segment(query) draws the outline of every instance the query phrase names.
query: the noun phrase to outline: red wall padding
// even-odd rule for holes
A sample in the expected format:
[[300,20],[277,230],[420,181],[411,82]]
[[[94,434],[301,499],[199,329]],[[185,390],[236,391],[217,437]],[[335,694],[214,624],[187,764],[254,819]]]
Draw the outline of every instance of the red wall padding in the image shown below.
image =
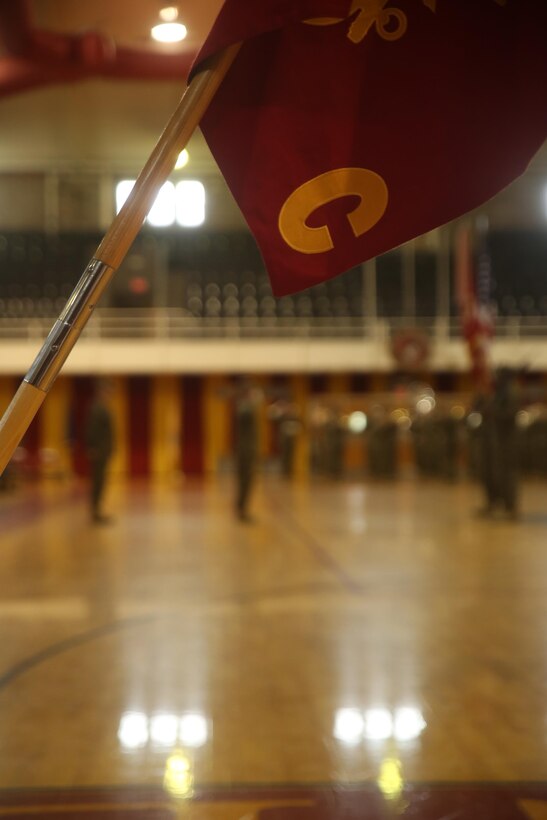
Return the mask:
[[131,377],[128,383],[128,405],[129,471],[130,475],[136,477],[149,475],[151,467],[151,402],[150,398],[151,386],[149,377]]
[[181,432],[182,466],[183,472],[188,475],[203,475],[205,467],[204,440],[204,386],[202,377],[188,376],[182,379],[183,422]]
[[66,435],[71,447],[72,463],[74,472],[78,475],[86,475],[88,471],[88,461],[86,452],[85,433],[87,416],[94,392],[94,379],[90,377],[73,377],[71,381],[71,398],[69,416],[64,422],[66,426]]

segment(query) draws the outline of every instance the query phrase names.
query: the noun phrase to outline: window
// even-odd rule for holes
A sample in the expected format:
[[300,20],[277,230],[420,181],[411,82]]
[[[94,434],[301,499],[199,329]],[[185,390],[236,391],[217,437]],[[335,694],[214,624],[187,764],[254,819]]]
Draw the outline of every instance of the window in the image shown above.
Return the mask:
[[122,180],[117,184],[116,189],[116,212],[118,214],[130,193],[135,184],[135,180]]
[[194,180],[185,180],[178,183],[175,190],[176,194],[176,220],[178,224],[187,227],[194,227],[202,224],[205,220],[205,189],[201,182]]
[[[205,190],[203,184],[196,180],[184,180],[175,185],[169,180],[162,186],[148,215],[147,222],[154,227],[166,227],[176,223],[185,227],[195,227],[201,225],[205,220]],[[125,202],[135,183],[135,180],[121,180],[116,187],[116,208],[118,213]]]
[[160,189],[156,198],[148,214],[147,220],[153,227],[166,227],[172,225],[175,220],[175,188],[172,182],[166,181]]

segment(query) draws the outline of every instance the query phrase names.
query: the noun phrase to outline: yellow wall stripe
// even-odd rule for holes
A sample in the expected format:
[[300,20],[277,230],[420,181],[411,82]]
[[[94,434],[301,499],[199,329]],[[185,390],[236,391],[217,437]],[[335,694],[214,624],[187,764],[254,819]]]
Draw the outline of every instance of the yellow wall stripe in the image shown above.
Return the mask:
[[297,439],[294,455],[294,475],[299,478],[307,478],[309,474],[310,445],[308,415],[309,387],[309,379],[307,375],[298,374],[291,376],[290,382],[294,400],[300,420],[302,421],[302,429],[300,434]]
[[42,451],[41,467],[45,475],[67,475],[71,470],[70,446],[68,442],[69,418],[71,399],[71,385],[69,380],[65,378],[59,378],[49,393],[40,410],[41,422],[41,438],[40,447]]
[[153,475],[160,477],[165,477],[176,474],[180,465],[180,429],[182,412],[181,401],[180,380],[177,376],[166,375],[153,377],[151,388],[151,470]]
[[206,378],[205,382],[204,401],[205,423],[204,427],[205,465],[206,473],[213,474],[218,472],[221,460],[230,455],[231,446],[230,441],[230,402],[226,401],[225,395],[229,381],[224,375],[211,375]]
[[112,378],[112,394],[111,405],[115,430],[115,449],[111,464],[110,471],[112,475],[124,475],[129,473],[129,460],[128,445],[129,437],[128,433],[129,417],[129,407],[127,385],[127,378],[119,376]]
[[17,389],[17,385],[15,379],[8,377],[4,377],[0,379],[0,412],[2,415],[11,402]]

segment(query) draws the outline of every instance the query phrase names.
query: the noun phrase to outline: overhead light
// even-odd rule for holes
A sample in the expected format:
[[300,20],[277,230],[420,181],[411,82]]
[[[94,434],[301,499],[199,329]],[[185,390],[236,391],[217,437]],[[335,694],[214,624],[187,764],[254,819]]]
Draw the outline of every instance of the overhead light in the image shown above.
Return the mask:
[[172,225],[175,220],[175,187],[172,182],[166,181],[161,187],[149,212],[147,218],[148,223],[156,227],[166,227]]
[[154,26],[151,30],[151,34],[153,39],[159,42],[166,43],[172,43],[179,42],[185,39],[187,35],[187,29],[183,24],[175,22],[165,22]]
[[202,224],[205,220],[205,189],[202,183],[197,180],[185,180],[178,183],[175,188],[176,208],[176,220],[179,225],[186,227],[196,227]]
[[175,164],[175,170],[179,170],[183,168],[188,164],[189,158],[189,154],[187,149],[183,149],[178,156],[177,160]]
[[178,10],[175,6],[166,7],[161,9],[159,13],[160,19],[164,22],[173,22],[177,20],[178,16]]
[[153,27],[151,30],[152,37],[157,41],[165,43],[173,43],[182,41],[187,35],[187,29],[182,23],[177,22],[178,16],[178,8],[174,6],[168,6],[160,10],[159,15],[162,22]]

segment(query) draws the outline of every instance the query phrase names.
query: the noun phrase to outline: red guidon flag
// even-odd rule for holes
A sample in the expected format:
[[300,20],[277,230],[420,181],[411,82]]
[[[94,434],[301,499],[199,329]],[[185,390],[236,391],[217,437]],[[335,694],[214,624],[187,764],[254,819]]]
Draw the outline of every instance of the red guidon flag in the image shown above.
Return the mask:
[[476,387],[480,392],[488,392],[492,385],[492,378],[490,352],[491,341],[494,333],[494,319],[492,307],[490,260],[485,230],[476,230],[474,236],[468,226],[461,226],[457,234],[455,243],[456,259],[455,281],[456,289],[456,298],[459,308],[462,334],[467,343],[473,380]]
[[226,0],[196,63],[197,69],[204,58],[240,40],[242,47],[201,124],[210,148],[261,249],[276,295],[297,291],[327,279],[454,218],[484,202],[520,174],[547,137],[547,0]]

